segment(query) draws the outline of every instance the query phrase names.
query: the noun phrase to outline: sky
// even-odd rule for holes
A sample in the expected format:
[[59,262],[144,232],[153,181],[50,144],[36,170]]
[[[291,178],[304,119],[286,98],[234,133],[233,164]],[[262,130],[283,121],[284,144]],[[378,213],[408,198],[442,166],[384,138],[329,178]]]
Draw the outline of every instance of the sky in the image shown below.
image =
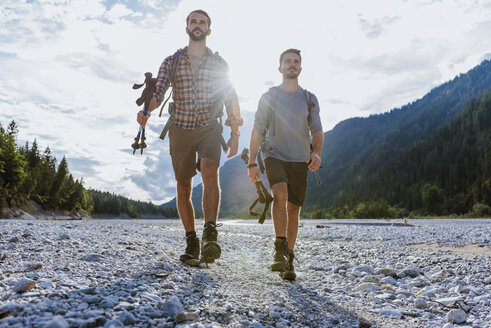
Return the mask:
[[[65,156],[74,178],[83,178],[85,187],[106,191],[139,200],[160,204],[175,197],[175,184],[167,141],[162,142],[158,137],[165,122],[155,111],[147,124],[147,148],[142,155],[132,155],[131,145],[138,129],[136,114],[140,109],[135,103],[141,90],[132,90],[133,83],[143,82],[145,72],[156,74],[164,58],[188,43],[184,19],[193,9],[203,9],[211,15],[212,23],[207,45],[229,63],[231,79],[236,89],[245,123],[241,130],[239,152],[247,146],[259,97],[270,87],[281,83],[281,75],[278,71],[280,53],[287,48],[301,49],[303,70],[299,79],[300,85],[315,94],[319,100],[324,131],[328,131],[341,121],[353,117],[362,117],[385,112],[421,98],[433,88],[491,58],[491,1],[375,0],[371,1],[213,0],[137,0],[129,1],[107,0],[1,0],[0,5],[0,123],[4,128],[14,119],[19,127],[18,144],[36,141],[42,150],[48,146],[59,161]],[[193,183],[198,184],[201,179],[197,176]],[[227,159],[222,152],[222,163]]]

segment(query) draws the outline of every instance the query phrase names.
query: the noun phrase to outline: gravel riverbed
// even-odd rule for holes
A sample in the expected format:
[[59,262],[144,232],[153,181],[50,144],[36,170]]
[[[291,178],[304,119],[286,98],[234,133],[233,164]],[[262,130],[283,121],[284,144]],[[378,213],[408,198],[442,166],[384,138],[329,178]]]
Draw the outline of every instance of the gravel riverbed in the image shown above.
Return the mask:
[[[491,327],[491,220],[410,220],[405,227],[400,220],[345,220],[324,221],[302,220],[296,250],[298,261],[295,266],[298,277],[296,282],[285,282],[269,269],[273,251],[273,229],[270,219],[262,226],[251,220],[223,220],[224,225],[219,228],[219,241],[222,247],[222,257],[208,268],[194,268],[180,263],[178,259],[185,247],[183,230],[178,220],[82,220],[78,221],[16,220],[0,220],[0,327],[245,327]],[[198,221],[198,235],[202,233],[202,221]]]

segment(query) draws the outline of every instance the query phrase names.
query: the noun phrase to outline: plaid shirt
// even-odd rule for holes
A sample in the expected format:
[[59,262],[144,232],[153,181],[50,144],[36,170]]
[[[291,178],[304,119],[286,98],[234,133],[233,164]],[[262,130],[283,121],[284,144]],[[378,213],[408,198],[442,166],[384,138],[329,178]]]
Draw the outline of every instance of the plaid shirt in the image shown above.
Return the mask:
[[[173,100],[176,105],[176,111],[174,119],[176,125],[189,130],[194,130],[195,128],[208,125],[214,117],[223,115],[222,109],[225,102],[227,112],[227,118],[225,125],[242,124],[243,120],[240,116],[237,97],[236,93],[228,78],[228,67],[224,60],[208,48],[202,58],[197,72],[193,74],[190,61],[187,54],[187,47],[181,51],[181,57],[179,65],[176,72],[173,88]],[[173,56],[168,56],[161,65],[157,77],[156,92],[156,96],[159,102],[162,102],[165,92],[169,88],[170,82],[170,77],[173,61]]]

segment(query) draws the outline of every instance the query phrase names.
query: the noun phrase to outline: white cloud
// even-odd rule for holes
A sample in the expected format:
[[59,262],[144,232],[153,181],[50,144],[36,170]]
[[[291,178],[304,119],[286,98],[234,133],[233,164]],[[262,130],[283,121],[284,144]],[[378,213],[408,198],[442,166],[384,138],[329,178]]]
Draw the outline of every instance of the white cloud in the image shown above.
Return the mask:
[[286,48],[294,47],[302,50],[304,69],[300,78],[301,85],[316,93],[321,102],[322,120],[326,131],[345,118],[384,112],[421,97],[433,87],[478,64],[491,53],[491,2],[433,1],[308,1],[301,3],[292,0],[246,1],[206,0],[161,1],[151,0],[106,2],[93,0],[79,1],[42,1],[22,2],[7,0],[0,3],[0,122],[5,126],[12,117],[19,122],[22,140],[38,139],[41,148],[49,145],[60,159],[65,153],[74,173],[84,176],[86,186],[122,194],[138,199],[160,202],[173,196],[174,182],[166,143],[159,142],[158,134],[165,121],[154,115],[149,122],[148,145],[144,156],[132,156],[130,146],[137,131],[135,116],[138,109],[134,102],[140,92],[131,89],[132,84],[141,81],[146,70],[155,73],[165,56],[186,45],[185,18],[192,9],[203,8],[212,16],[212,32],[207,44],[229,62],[231,77],[238,92],[247,125],[242,128],[241,147],[247,146],[248,136],[259,97],[272,85],[280,83],[281,76],[277,70],[279,54]]

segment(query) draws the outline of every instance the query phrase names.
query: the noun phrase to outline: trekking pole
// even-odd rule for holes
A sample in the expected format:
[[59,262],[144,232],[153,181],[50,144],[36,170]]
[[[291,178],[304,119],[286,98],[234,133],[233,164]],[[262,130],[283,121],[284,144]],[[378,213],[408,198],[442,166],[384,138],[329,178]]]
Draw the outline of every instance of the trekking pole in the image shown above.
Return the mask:
[[[267,189],[262,182],[260,178],[256,176],[255,181],[254,181],[258,198],[255,200],[253,202],[249,208],[249,214],[252,216],[257,216],[261,215],[257,223],[263,224],[266,218],[267,212],[269,208],[270,204],[273,200],[273,197],[269,193]],[[249,150],[246,148],[244,148],[241,154],[241,158],[247,166],[249,159]],[[262,214],[254,211],[255,208],[258,203],[264,204],[264,208]]]
[[[316,178],[318,186],[319,185],[323,184],[322,183],[320,178],[320,174],[319,174],[318,170],[316,171],[314,171]],[[312,162],[310,161],[306,164],[308,165]],[[319,167],[322,168],[322,166]]]
[[[134,140],[136,141],[132,144],[133,151],[133,155],[134,155],[137,149],[141,149],[141,154],[143,154],[143,149],[147,147],[147,146],[145,142],[146,139],[145,134],[145,129],[146,125],[140,125],[137,135]],[[146,111],[148,110],[144,109],[143,114],[146,116],[148,112]],[[141,138],[141,143],[140,141]]]
[[[145,85],[145,87],[140,97],[136,101],[137,106],[144,104],[144,108],[143,113],[146,116],[148,113],[148,108],[154,93],[156,89],[156,85],[157,79],[152,77],[152,73],[148,72],[145,75],[145,79],[144,83],[140,84],[134,84],[132,89],[138,89]],[[145,129],[146,125],[140,125],[137,135],[134,139],[134,143],[131,145],[133,149],[133,156],[138,148],[141,150],[141,154],[143,154],[143,151],[147,146],[145,142],[146,138],[145,133]]]

